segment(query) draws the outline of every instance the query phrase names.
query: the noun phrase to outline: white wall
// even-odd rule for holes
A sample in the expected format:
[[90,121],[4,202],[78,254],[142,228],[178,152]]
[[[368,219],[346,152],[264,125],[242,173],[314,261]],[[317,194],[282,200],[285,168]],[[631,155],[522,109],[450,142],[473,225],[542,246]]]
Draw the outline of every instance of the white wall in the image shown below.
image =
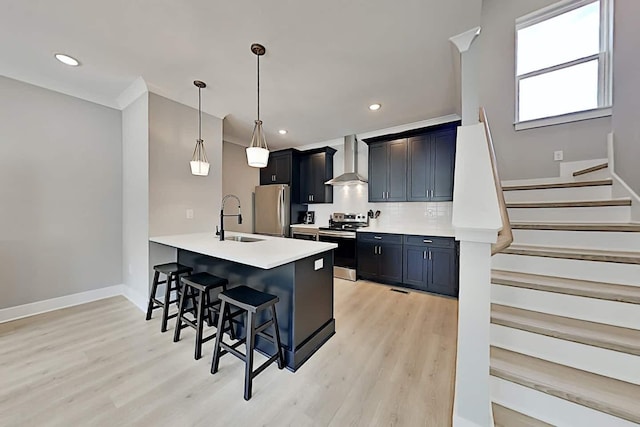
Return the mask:
[[121,116],[119,111],[0,76],[0,309],[120,284],[122,280],[122,172]]
[[[246,156],[246,147],[238,145],[225,141],[223,145],[223,174],[222,182],[223,194],[234,194],[240,198],[242,210],[243,223],[239,224],[232,219],[225,222],[225,230],[253,233],[253,193],[257,185],[259,185],[259,169],[248,166]],[[230,213],[235,213],[235,201],[231,200],[232,204],[228,206]]]
[[[564,161],[588,160],[606,157],[607,135],[611,129],[611,118],[609,117],[515,132],[513,125],[515,108],[515,19],[558,1],[556,0],[531,0],[523,1],[501,0],[484,0],[482,10],[482,32],[472,48],[479,49],[480,61],[480,105],[486,108],[492,132],[501,179],[506,180],[558,176],[559,172],[558,164],[553,161],[553,151],[564,150]],[[622,0],[622,2],[632,3],[632,0]],[[629,43],[635,39],[631,35]]]
[[640,169],[638,165],[640,158],[640,128],[638,121],[640,114],[640,85],[638,81],[640,74],[640,58],[638,54],[638,22],[640,22],[640,3],[636,0],[616,0],[615,5],[614,66],[614,87],[613,128],[615,140],[615,166],[616,172],[636,193],[640,195]]
[[[198,135],[198,111],[192,108],[152,93],[149,97],[149,236],[214,231],[219,219],[218,215],[222,193],[222,120],[207,114],[202,114],[202,136],[210,165],[209,176],[193,176],[189,165]],[[192,209],[194,213],[193,219],[186,219],[186,209]]]
[[122,111],[122,123],[123,191],[122,195],[123,241],[123,273],[125,288],[129,298],[140,307],[144,307],[148,296],[148,274],[149,252],[148,248],[149,226],[148,180],[149,158],[148,150],[149,146],[149,127],[148,110],[149,98],[148,93],[145,93]]

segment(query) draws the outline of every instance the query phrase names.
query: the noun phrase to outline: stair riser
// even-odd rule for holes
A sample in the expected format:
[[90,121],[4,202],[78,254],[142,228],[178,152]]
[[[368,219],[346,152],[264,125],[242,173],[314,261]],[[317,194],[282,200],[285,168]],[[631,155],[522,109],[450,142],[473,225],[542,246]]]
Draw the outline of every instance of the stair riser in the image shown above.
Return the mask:
[[584,427],[637,427],[637,424],[570,402],[499,378],[491,377],[491,397],[494,402],[535,418],[560,427],[573,427],[577,426]]
[[638,305],[556,293],[492,284],[491,289],[491,299],[493,303],[539,312],[628,328],[640,330],[640,310]]
[[492,259],[492,269],[512,271],[533,274],[543,274],[549,276],[561,277],[600,282],[636,286],[640,286],[640,265],[576,260],[505,254],[496,254]]
[[640,357],[633,355],[569,341],[504,326],[491,324],[491,345],[564,365],[605,376],[640,385]]
[[537,202],[560,201],[574,201],[597,200],[606,200],[612,198],[612,185],[598,186],[552,189],[534,190],[517,190],[504,192],[505,199],[507,203],[514,202]]
[[603,250],[634,251],[640,252],[640,233],[626,232],[572,231],[542,230],[530,230],[519,229],[513,230],[514,238],[514,244],[533,245],[563,247],[569,248],[569,247],[593,249]]
[[573,223],[596,222],[630,222],[631,210],[630,206],[607,206],[605,207],[582,207],[560,208],[509,208],[508,211],[510,221],[515,222],[566,222]]

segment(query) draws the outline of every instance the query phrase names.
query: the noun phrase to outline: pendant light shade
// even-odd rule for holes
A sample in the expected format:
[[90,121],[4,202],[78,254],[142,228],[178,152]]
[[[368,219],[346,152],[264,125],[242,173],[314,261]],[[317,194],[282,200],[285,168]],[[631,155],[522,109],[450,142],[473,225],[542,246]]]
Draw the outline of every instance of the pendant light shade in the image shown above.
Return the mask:
[[208,176],[210,166],[205,151],[204,142],[201,137],[201,124],[202,120],[201,97],[201,90],[207,86],[204,82],[196,80],[194,84],[198,89],[198,94],[199,104],[198,108],[199,118],[198,122],[199,124],[199,134],[190,164],[192,174],[198,176]]
[[269,152],[262,126],[263,123],[260,119],[260,69],[259,62],[260,56],[265,55],[266,49],[261,44],[252,44],[251,51],[257,56],[257,119],[255,122],[253,133],[250,146],[246,150],[248,165],[252,167],[263,168],[267,166],[269,157]]

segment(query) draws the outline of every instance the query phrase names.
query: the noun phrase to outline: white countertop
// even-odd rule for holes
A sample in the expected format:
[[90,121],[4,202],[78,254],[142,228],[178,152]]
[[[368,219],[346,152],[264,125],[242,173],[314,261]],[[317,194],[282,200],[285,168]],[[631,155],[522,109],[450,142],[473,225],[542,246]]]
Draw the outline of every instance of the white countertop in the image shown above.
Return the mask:
[[435,223],[409,224],[401,224],[403,223],[389,225],[377,224],[371,224],[367,227],[364,227],[357,230],[359,232],[388,233],[393,234],[420,235],[442,237],[454,237],[455,233],[451,223],[441,222],[433,222]]
[[263,240],[256,242],[240,242],[229,240],[221,241],[213,232],[152,237],[149,241],[161,244],[239,263],[265,269],[269,269],[333,249],[337,248],[337,244],[302,240],[234,232],[226,232],[224,237],[239,236],[251,237]]

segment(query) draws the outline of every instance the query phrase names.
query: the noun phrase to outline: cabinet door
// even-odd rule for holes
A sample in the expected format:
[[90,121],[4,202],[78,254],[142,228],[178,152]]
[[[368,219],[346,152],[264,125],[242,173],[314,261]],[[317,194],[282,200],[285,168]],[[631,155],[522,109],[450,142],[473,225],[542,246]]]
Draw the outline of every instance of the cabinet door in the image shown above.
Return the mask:
[[373,242],[369,242],[357,241],[357,275],[366,278],[376,278],[378,275],[378,257],[376,253],[377,244]]
[[300,160],[300,202],[304,204],[311,202],[312,186],[311,156],[307,155],[303,155]]
[[406,191],[407,175],[407,139],[402,139],[388,143],[388,151],[387,196],[385,201],[407,201]]
[[382,280],[400,283],[402,282],[403,270],[403,246],[394,244],[378,245],[378,250],[379,254],[378,258],[379,268],[379,276]]
[[448,248],[429,247],[430,254],[428,268],[428,290],[431,292],[453,296],[457,296],[456,252],[455,248],[446,249]]
[[311,168],[312,192],[313,197],[312,202],[317,203],[326,203],[326,185],[323,183],[327,180],[325,171],[326,157],[326,153],[317,153],[310,156]]
[[286,154],[280,156],[274,157],[276,180],[272,183],[279,184],[291,184],[291,155]]
[[260,185],[265,185],[274,184],[276,179],[276,162],[274,156],[270,155],[269,158],[268,163],[266,167],[260,169]]
[[431,137],[432,168],[431,185],[432,191],[430,201],[453,201],[453,195],[454,171],[455,161],[456,129],[448,130],[434,133]]
[[426,255],[427,248],[422,246],[404,246],[404,256],[403,283],[409,285],[421,288],[425,290],[427,289],[427,259]]
[[408,201],[430,201],[430,196],[432,171],[431,166],[432,159],[431,138],[427,135],[415,137],[408,139],[408,152],[409,166],[407,178],[408,179],[407,198]]
[[368,187],[368,197],[370,202],[379,202],[386,201],[387,183],[387,146],[384,142],[379,144],[373,144],[369,146],[369,164]]

